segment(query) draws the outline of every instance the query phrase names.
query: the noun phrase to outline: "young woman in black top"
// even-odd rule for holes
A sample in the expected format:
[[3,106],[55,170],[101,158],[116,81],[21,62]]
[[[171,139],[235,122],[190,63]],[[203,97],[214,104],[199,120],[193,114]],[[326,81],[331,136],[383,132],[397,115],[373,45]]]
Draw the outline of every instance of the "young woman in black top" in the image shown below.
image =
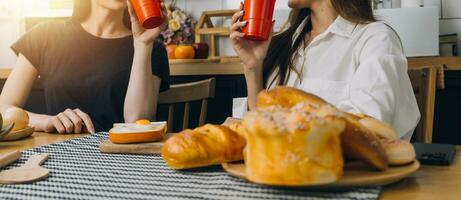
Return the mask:
[[74,0],[74,12],[70,21],[48,22],[38,25],[21,37],[12,47],[18,57],[16,64],[4,87],[0,99],[0,111],[13,107],[22,107],[27,99],[35,80],[40,77],[44,86],[47,114],[29,113],[31,126],[35,127],[37,131],[68,133],[107,131],[116,122],[132,122],[139,119],[152,119],[156,111],[157,98],[160,91],[169,89],[169,69],[166,51],[163,45],[155,41],[161,32],[160,28],[146,30],[141,27],[133,13],[128,1],[122,0]]

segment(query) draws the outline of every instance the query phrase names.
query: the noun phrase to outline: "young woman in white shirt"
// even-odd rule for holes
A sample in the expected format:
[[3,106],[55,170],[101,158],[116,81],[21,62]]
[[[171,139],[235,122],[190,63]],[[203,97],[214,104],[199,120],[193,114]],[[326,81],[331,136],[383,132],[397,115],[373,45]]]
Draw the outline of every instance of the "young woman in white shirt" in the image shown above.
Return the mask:
[[409,140],[419,120],[420,115],[407,70],[407,61],[399,38],[395,31],[384,23],[376,20],[373,14],[370,1],[366,0],[288,0],[289,7],[294,9],[290,26],[282,32],[273,36],[270,40],[262,42],[246,40],[240,29],[246,25],[246,21],[240,21],[244,11],[236,13],[233,17],[232,32],[230,36],[234,49],[243,62],[248,94],[248,98],[234,100],[234,117],[241,117],[249,109],[254,109],[257,94],[262,90],[281,85],[295,87],[319,96],[343,110],[349,112],[366,114],[389,123],[395,128],[402,138]]

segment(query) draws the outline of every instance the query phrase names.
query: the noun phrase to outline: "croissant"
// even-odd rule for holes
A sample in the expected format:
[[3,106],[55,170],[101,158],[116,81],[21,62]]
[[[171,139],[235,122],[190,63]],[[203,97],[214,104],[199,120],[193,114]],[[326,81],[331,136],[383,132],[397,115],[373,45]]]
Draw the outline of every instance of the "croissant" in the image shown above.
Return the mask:
[[346,127],[341,135],[341,140],[343,151],[347,157],[353,157],[361,160],[373,167],[380,170],[384,170],[388,168],[388,158],[379,138],[376,134],[384,131],[373,131],[359,121],[364,117],[352,114],[341,111],[318,96],[308,93],[298,89],[285,87],[278,87],[270,90],[261,92],[258,96],[256,105],[260,108],[275,106],[278,106],[286,108],[293,108],[302,111],[315,114],[320,117],[334,116],[342,118],[346,121]]
[[207,166],[234,161],[243,160],[243,150],[246,144],[245,139],[227,127],[219,125],[214,125],[208,124],[193,130],[187,129],[173,136],[166,141],[162,148],[162,157],[168,166],[173,169],[184,169]]

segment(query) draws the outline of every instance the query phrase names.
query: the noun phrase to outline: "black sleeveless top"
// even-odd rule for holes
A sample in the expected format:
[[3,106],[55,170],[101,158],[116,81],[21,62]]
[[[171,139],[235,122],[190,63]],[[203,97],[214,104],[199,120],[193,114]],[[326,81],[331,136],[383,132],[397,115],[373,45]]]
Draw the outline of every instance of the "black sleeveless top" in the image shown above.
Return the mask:
[[[39,72],[40,77],[43,83],[45,96],[47,115],[56,115],[68,108],[73,109],[78,108],[90,115],[97,131],[108,131],[115,123],[124,121],[123,111],[125,98],[128,86],[134,53],[133,40],[132,36],[114,39],[104,39],[96,37],[85,31],[80,24],[69,21],[55,21],[41,23],[29,31],[11,46],[16,54],[23,54]],[[156,42],[153,47],[152,60],[152,73],[161,79],[161,92],[169,88],[169,65],[166,51],[164,45]]]

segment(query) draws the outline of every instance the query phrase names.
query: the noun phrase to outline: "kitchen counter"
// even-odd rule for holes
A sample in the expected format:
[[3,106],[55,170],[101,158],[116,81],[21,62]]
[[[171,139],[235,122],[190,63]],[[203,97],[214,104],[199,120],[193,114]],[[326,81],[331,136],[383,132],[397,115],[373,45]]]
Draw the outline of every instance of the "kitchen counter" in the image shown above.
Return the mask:
[[[234,57],[225,57],[221,59],[192,60],[170,60],[170,76],[208,75],[243,75],[243,66],[238,58]],[[409,69],[415,69],[425,67],[433,66],[442,67],[446,67],[445,71],[446,70],[461,70],[461,57],[416,57],[412,58],[408,58]],[[6,79],[11,72],[11,68],[4,68],[0,70],[0,79]]]
[[[203,75],[243,75],[243,66],[240,61],[240,59],[235,57],[225,57],[221,58],[202,59],[190,60],[170,60],[170,76],[180,76]],[[0,79],[7,79],[12,70],[11,67],[4,67],[0,69]]]
[[409,66],[410,69],[414,68],[429,67],[434,66],[438,67],[441,66],[450,71],[455,70],[461,70],[461,56],[457,57],[448,57],[440,56],[438,57],[418,57],[408,58],[408,62]]
[[239,57],[225,57],[221,58],[197,60],[170,60],[170,76],[182,76],[205,75],[243,75],[243,66],[240,61]]

